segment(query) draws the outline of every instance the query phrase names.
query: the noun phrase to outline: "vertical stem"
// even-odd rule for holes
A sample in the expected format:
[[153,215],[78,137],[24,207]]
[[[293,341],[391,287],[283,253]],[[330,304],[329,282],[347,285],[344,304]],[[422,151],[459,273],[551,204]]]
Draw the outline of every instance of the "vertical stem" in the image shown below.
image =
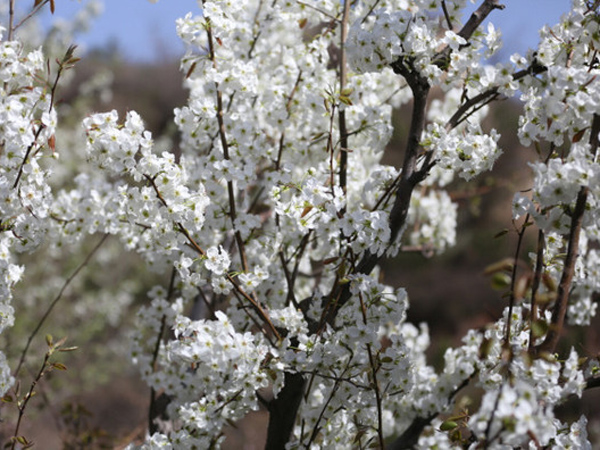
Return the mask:
[[[244,272],[248,271],[247,261],[244,243],[240,232],[235,229],[235,221],[237,217],[235,195],[232,180],[227,180],[227,188],[229,201],[230,217],[234,230],[234,234],[239,254],[242,267]],[[229,150],[224,121],[224,112],[222,97],[222,93],[219,88],[219,83],[215,81],[215,85],[217,104],[217,118],[220,141],[222,146],[224,158],[226,160],[230,160]],[[210,19],[206,17],[206,27],[209,49],[209,58],[216,69],[216,60],[214,46],[214,41],[211,29]]]
[[[158,399],[156,396],[156,392],[153,387],[151,387],[148,420],[148,428],[150,436],[154,434],[158,429],[155,423],[155,419],[162,415],[167,405],[164,401],[164,408],[158,405]],[[161,343],[166,326],[166,315],[163,315],[161,319],[161,324],[153,352],[152,363],[152,369],[155,373],[157,369],[157,362]],[[176,269],[173,267],[170,279],[167,295],[167,301],[171,300],[174,290],[174,284],[176,273]]]
[[[340,105],[338,116],[338,123],[340,135],[340,157],[339,180],[340,186],[345,194],[346,193],[347,177],[348,151],[348,134],[345,113],[345,109]],[[348,20],[350,8],[350,2],[345,0],[343,14],[341,23],[340,56],[339,72],[340,76],[340,95],[342,95],[347,82],[347,63],[346,44],[348,29]]]
[[[587,186],[582,186],[577,196],[576,203],[571,216],[572,218],[567,247],[567,253],[564,262],[563,271],[558,288],[557,296],[552,313],[551,324],[548,332],[544,341],[535,349],[535,353],[548,352],[554,352],[563,328],[571,286],[575,270],[575,265],[578,255],[580,234],[583,225],[583,221],[589,189]],[[600,115],[595,114],[592,121],[589,140],[590,144],[590,153],[595,157],[598,148],[600,144],[599,140],[600,126]]]
[[530,332],[529,345],[529,352],[531,353],[534,349],[534,328],[533,324],[537,319],[537,293],[542,275],[543,265],[543,260],[545,241],[544,232],[539,229],[538,234],[536,265],[536,266],[532,283],[531,298]]
[[518,239],[513,262],[509,298],[509,308],[507,318],[505,334],[505,347],[510,348],[510,331],[512,320],[512,313],[515,301],[515,288],[519,256],[524,236],[530,216],[527,214],[522,226],[518,233]]
[[[379,443],[379,449],[384,450],[385,448],[385,442],[383,434],[383,425],[382,402],[381,394],[378,383],[377,376],[378,369],[371,345],[367,343],[366,347],[369,359],[369,362],[371,369],[373,389],[375,394],[378,418],[377,425],[377,431]],[[359,294],[359,298],[361,306],[361,311],[363,319],[363,323],[367,325],[367,308],[364,302],[361,294]]]
[[60,300],[68,286],[84,267],[89,263],[93,256],[110,235],[105,233],[101,239],[83,261],[66,280],[56,296],[50,304],[42,317],[27,339],[26,345],[21,354],[20,360],[14,373],[14,377],[17,378],[20,371],[24,363],[28,351],[33,340],[41,328],[50,315],[53,309]]
[[[45,354],[43,363],[40,369],[35,378],[32,382],[29,391],[25,395],[23,399],[19,404],[18,409],[19,412],[17,421],[13,435],[11,439],[11,450],[14,450],[17,443],[17,437],[19,436],[19,432],[26,409],[29,402],[35,393],[35,388],[37,384],[45,374],[48,367],[48,362],[50,358],[50,350]],[[7,448],[8,444],[3,447]]]
[[579,240],[583,219],[587,197],[589,190],[587,187],[582,187],[578,193],[575,207],[573,213],[567,248],[567,252],[563,270],[558,288],[557,296],[552,313],[551,324],[545,339],[536,349],[536,353],[547,352],[554,352],[562,331],[564,324],[570,290],[575,271],[575,265],[578,254]]
[[15,0],[10,0],[9,5],[9,20],[8,31],[7,40],[11,42],[13,35],[14,24],[15,6]]
[[293,430],[296,418],[297,412],[300,406],[304,392],[305,380],[302,374],[296,373],[285,372],[284,377],[284,386],[275,399],[270,402],[268,407],[269,413],[269,420],[265,450],[284,450],[286,445],[289,440]]

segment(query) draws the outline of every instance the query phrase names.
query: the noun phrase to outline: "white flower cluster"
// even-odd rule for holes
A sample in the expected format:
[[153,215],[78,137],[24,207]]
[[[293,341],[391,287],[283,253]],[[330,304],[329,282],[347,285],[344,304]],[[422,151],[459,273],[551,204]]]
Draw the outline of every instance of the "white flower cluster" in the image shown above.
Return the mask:
[[[201,229],[204,222],[204,212],[208,202],[203,185],[195,185],[188,180],[187,166],[184,159],[176,164],[174,154],[166,152],[159,156],[152,152],[152,141],[150,133],[145,131],[138,113],[130,112],[122,125],[118,123],[118,114],[113,112],[94,115],[84,120],[88,141],[88,153],[90,161],[113,177],[126,177],[114,185],[92,190],[90,198],[81,198],[81,203],[71,206],[88,225],[88,231],[100,231],[119,234],[129,248],[138,248],[150,261],[155,261],[158,254],[169,255],[182,249],[183,237],[179,234],[182,229],[192,232]],[[106,221],[106,205],[112,210],[111,219]],[[139,187],[140,181],[148,181],[146,185]]]
[[[335,17],[343,5],[327,1],[287,2],[266,10],[256,0],[232,1],[203,1],[203,17],[186,16],[178,22],[178,31],[189,49],[181,64],[191,93],[188,105],[176,111],[176,122],[182,132],[188,184],[204,186],[208,199],[203,226],[194,229],[193,238],[206,251],[199,266],[188,252],[175,264],[183,279],[195,273],[206,303],[241,291],[267,306],[264,311],[280,338],[271,348],[244,331],[256,327],[259,314],[232,302],[216,321],[176,319],[178,339],[167,346],[172,361],[151,378],[167,377],[153,386],[183,386],[201,400],[193,401],[177,393],[170,410],[186,424],[168,435],[153,435],[146,446],[216,443],[224,420],[239,417],[256,406],[250,386],[240,384],[243,377],[257,376],[256,387],[271,383],[276,396],[283,387],[283,372],[302,374],[310,380],[289,446],[310,448],[352,448],[376,439],[378,426],[386,437],[401,435],[418,420],[450,411],[456,392],[472,379],[486,391],[482,407],[466,425],[478,443],[493,441],[492,446],[524,442],[532,433],[548,446],[559,442],[586,443],[585,436],[574,434],[583,421],[569,426],[554,419],[553,408],[571,394],[581,395],[584,380],[573,351],[566,362],[524,359],[516,349],[529,346],[528,310],[515,307],[511,313],[510,345],[516,356],[508,368],[503,353],[507,315],[483,332],[469,331],[460,347],[446,351],[444,369],[438,374],[423,355],[429,344],[428,330],[405,323],[406,294],[376,282],[377,271],[369,276],[354,274],[347,268],[366,254],[381,255],[390,249],[390,202],[385,200],[402,172],[379,163],[390,130],[388,101],[396,106],[408,100],[406,85],[388,66],[396,61],[448,92],[444,101],[434,102],[428,114],[432,123],[419,139],[421,148],[435,163],[424,190],[412,194],[407,223],[417,225],[403,238],[410,244],[441,251],[455,242],[456,209],[447,193],[434,189],[447,185],[456,174],[468,180],[491,168],[500,153],[497,132],[484,133],[480,124],[488,109],[475,107],[459,125],[450,123],[454,113],[469,99],[490,90],[511,96],[518,90],[512,65],[484,66],[478,61],[499,49],[499,33],[491,24],[469,41],[442,27],[432,11],[440,11],[441,2],[382,2],[374,12],[372,2],[360,2],[349,12],[352,25],[346,47],[356,73],[349,73],[346,88],[336,92],[337,72],[328,66],[330,42],[338,42],[340,30],[312,22],[314,13]],[[330,296],[341,278],[348,287],[348,297],[339,309]],[[350,136],[344,149],[337,116],[343,110]],[[464,2],[445,2],[454,23]],[[341,186],[336,180],[341,170],[347,170],[347,185]],[[425,432],[420,443],[436,441],[435,433]],[[202,373],[204,385],[194,385],[192,374]],[[520,382],[512,384],[503,376],[508,369]],[[222,391],[220,398],[205,390],[207,385]],[[341,151],[349,154],[347,166],[342,167]],[[335,320],[327,323],[330,310],[336,310]],[[502,410],[496,408],[498,395],[503,397]],[[436,442],[449,442],[446,433]],[[517,69],[525,64],[515,56]],[[243,362],[238,368],[231,354]],[[316,274],[301,280],[298,274]],[[508,425],[521,420],[519,429]]]
[[249,411],[258,408],[256,390],[267,387],[270,380],[265,368],[261,365],[269,349],[258,337],[250,333],[237,333],[223,312],[216,312],[217,321],[192,321],[180,316],[174,326],[176,340],[171,342],[166,350],[170,367],[181,367],[178,371],[179,376],[164,380],[160,387],[166,388],[167,395],[172,395],[179,410],[178,415],[185,423],[189,433],[191,428],[195,428],[195,438],[199,440],[198,444],[202,446],[210,445],[211,441],[227,422],[240,419]]
[[[446,45],[454,50],[466,44],[466,40],[450,30],[446,30],[443,37],[439,38],[436,34],[439,26],[437,17],[431,11],[439,10],[439,2],[415,1],[417,2],[386,2],[364,20],[356,21],[352,26],[347,44],[349,51],[351,65],[359,72],[381,71],[400,58],[410,59],[413,65],[420,68],[423,74],[441,75],[440,69],[433,64],[433,57],[442,45]],[[457,14],[464,5],[464,2],[449,2],[451,16],[456,20]],[[364,2],[358,8],[370,8],[369,2]]]
[[[44,59],[40,49],[26,53],[19,42],[2,40],[4,29],[0,29],[0,255],[0,332],[14,323],[14,312],[11,303],[13,286],[21,279],[24,269],[15,263],[14,252],[31,252],[43,241],[46,233],[49,208],[52,198],[46,179],[47,171],[38,163],[44,152],[54,151],[53,143],[56,121],[56,112],[51,106],[51,97],[37,77],[44,69]],[[4,353],[0,353],[0,395],[4,395],[13,383]]]
[[448,132],[444,127],[434,123],[428,129],[421,143],[424,148],[433,151],[440,167],[454,172],[459,176],[467,181],[485,171],[491,170],[494,163],[502,153],[497,144],[500,135],[493,129],[489,135],[483,133],[479,125],[468,125],[461,130],[454,129]]
[[[548,158],[531,163],[534,178],[531,192],[516,194],[513,201],[513,216],[516,220],[528,214],[546,235],[546,247],[544,255],[544,273],[558,281],[564,268],[563,256],[567,249],[578,199],[584,199],[578,254],[567,312],[567,320],[570,324],[587,325],[596,314],[598,305],[591,298],[600,288],[597,271],[597,252],[594,248],[600,240],[598,197],[600,199],[600,166],[597,161],[598,113],[600,90],[597,80],[599,73],[595,57],[600,46],[596,14],[590,13],[587,3],[576,0],[570,12],[563,17],[560,24],[542,29],[541,40],[537,52],[529,57],[530,61],[545,69],[534,77],[524,77],[520,83],[525,103],[524,112],[519,121],[519,138],[524,145],[545,142],[550,143],[551,149]],[[541,294],[552,300],[556,295],[556,288],[546,283],[541,288]]]

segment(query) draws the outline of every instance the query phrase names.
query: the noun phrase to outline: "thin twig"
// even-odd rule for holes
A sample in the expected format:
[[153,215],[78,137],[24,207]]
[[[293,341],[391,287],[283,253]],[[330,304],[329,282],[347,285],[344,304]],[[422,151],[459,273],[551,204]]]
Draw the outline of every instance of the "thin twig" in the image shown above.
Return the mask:
[[[340,154],[339,183],[345,197],[347,187],[347,178],[348,150],[349,146],[345,110],[341,104],[338,113],[338,122],[340,137]],[[341,24],[340,43],[339,77],[340,87],[340,96],[344,95],[344,91],[346,87],[347,79],[347,58],[346,43],[348,31],[348,24],[350,8],[350,1],[345,1]],[[345,212],[345,206],[342,212],[342,216]]]
[[[153,435],[156,432],[158,428],[155,423],[155,420],[163,411],[157,411],[156,392],[153,386],[151,387],[150,398],[150,402],[148,414],[148,425],[149,435]],[[160,346],[166,326],[166,315],[162,315],[160,327],[153,352],[151,363],[152,371],[156,372],[157,368],[157,364]],[[170,279],[166,300],[170,301],[173,296],[176,272],[175,266],[173,267]]]
[[[50,0],[44,0],[44,1],[36,6],[24,17],[20,20],[18,24],[14,26],[12,30],[13,32],[20,28],[23,24],[37,13],[38,13],[40,9],[46,5],[49,1]],[[15,1],[11,0],[11,3]],[[9,39],[10,41],[10,36]]]
[[10,0],[9,3],[9,21],[8,30],[7,41],[11,41],[13,36],[14,30],[13,26],[14,22],[15,10],[15,0]]
[[[455,127],[464,120],[464,116],[469,110],[473,111],[478,105],[485,104],[497,97],[499,94],[499,89],[497,86],[489,89],[473,97],[462,104],[450,119],[446,122],[446,129],[449,130]],[[533,76],[546,71],[548,69],[535,61],[528,68],[515,72],[512,76],[513,80],[517,81],[527,76]]]
[[369,17],[373,12],[380,2],[382,0],[376,0],[372,5],[369,10],[365,15],[361,21],[361,24],[364,24]]
[[49,316],[53,309],[60,300],[66,289],[73,280],[85,266],[89,263],[93,256],[104,243],[110,234],[104,234],[101,239],[87,256],[84,260],[66,280],[56,296],[49,306],[33,331],[29,336],[25,347],[22,353],[16,369],[14,373],[16,379],[23,364],[31,343]]
[[[76,46],[70,46],[67,50],[62,60],[58,61],[58,70],[54,82],[51,86],[50,102],[49,103],[48,112],[51,112],[55,102],[56,92],[60,78],[64,70],[71,68],[72,66],[78,59],[73,57]],[[15,181],[13,185],[13,189],[17,188],[25,166],[32,151],[45,126],[42,122],[37,129],[32,143],[28,147],[25,155],[20,165]]]
[[544,265],[543,259],[545,243],[544,231],[540,229],[538,232],[537,253],[536,258],[536,265],[532,281],[531,296],[530,328],[529,348],[529,352],[532,352],[534,348],[534,342],[535,338],[534,333],[534,323],[537,319],[537,294],[542,276],[542,273]]
[[323,10],[318,8],[313,5],[297,0],[297,3],[301,5],[309,8],[314,10],[327,17],[333,21],[337,22],[339,19]]
[[[19,402],[18,409],[19,412],[17,421],[13,435],[11,438],[11,450],[14,450],[19,439],[20,438],[24,439],[25,437],[19,436],[19,431],[25,412],[27,406],[32,397],[36,394],[34,391],[37,384],[44,375],[48,366],[48,362],[50,357],[50,350],[44,355],[44,360],[42,364],[40,369],[32,382],[28,391],[25,395],[22,402]],[[25,438],[26,444],[25,445],[29,444]],[[21,441],[20,444],[24,444]]]
[[[268,327],[270,331],[277,340],[281,340],[281,337],[268,315],[256,300],[243,290],[239,284],[230,274],[226,273],[225,276],[228,281],[241,296],[248,301],[263,321]],[[186,238],[193,249],[201,256],[206,257],[206,252],[200,247],[182,224],[178,222],[176,224],[179,230]]]
[[[372,350],[371,344],[367,342],[366,347],[368,355],[372,378],[371,380],[373,389],[375,394],[377,410],[377,415],[378,419],[377,424],[377,432],[379,443],[379,449],[384,450],[385,448],[385,442],[383,432],[383,422],[382,401],[380,389],[377,378],[378,368]],[[367,309],[361,294],[359,294],[359,298],[361,307],[361,312],[364,324],[367,325],[368,320],[367,317]]]
[[445,19],[447,23],[449,30],[451,30],[454,28],[453,27],[449,13],[446,5],[445,0],[442,0],[441,4]]
[[505,344],[506,348],[510,348],[510,332],[512,321],[512,316],[515,300],[515,289],[518,263],[524,236],[526,229],[527,229],[530,216],[527,214],[521,227],[518,233],[517,246],[515,251],[511,277],[509,296],[509,305],[506,324],[505,337]]
[[[236,291],[245,299],[250,302],[251,305],[276,338],[279,340],[280,336],[267,314],[255,299],[243,290],[239,284],[230,274],[226,273],[225,275],[226,279],[230,282]],[[198,254],[204,258],[206,258],[206,252],[201,248],[181,222],[174,222],[175,227],[185,236],[191,248],[195,250]],[[144,176],[150,184],[160,202],[168,209],[168,204],[162,195],[155,182],[155,179],[144,173]]]
[[[232,180],[227,180],[227,187],[229,203],[229,214],[234,231],[235,238],[242,268],[244,272],[248,272],[248,266],[244,243],[240,231],[235,229],[236,225],[235,222],[237,217],[235,196]],[[217,105],[217,115],[216,115],[220,140],[223,152],[224,159],[230,161],[229,148],[229,144],[227,138],[224,120],[224,114],[222,92],[219,88],[219,83],[215,81],[215,86]],[[209,57],[216,70],[216,60],[214,42],[210,21],[208,17],[205,19],[207,24],[206,28],[209,48]]]

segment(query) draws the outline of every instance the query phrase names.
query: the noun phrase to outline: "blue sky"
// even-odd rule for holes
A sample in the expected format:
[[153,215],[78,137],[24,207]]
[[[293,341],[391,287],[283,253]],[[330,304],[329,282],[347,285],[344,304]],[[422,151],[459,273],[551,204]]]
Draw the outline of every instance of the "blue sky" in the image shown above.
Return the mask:
[[[137,61],[147,61],[159,59],[169,55],[180,55],[184,49],[175,32],[175,19],[182,17],[189,11],[199,13],[198,1],[194,0],[160,0],[157,4],[152,4],[146,0],[104,0],[104,14],[94,21],[88,34],[80,36],[77,44],[82,45],[86,48],[105,45],[110,42],[115,42],[126,56]],[[491,21],[502,30],[505,44],[504,52],[509,55],[515,52],[524,53],[528,47],[535,46],[538,40],[537,30],[543,25],[556,23],[562,14],[570,8],[570,0],[504,0],[505,10],[492,12]],[[70,18],[87,0],[56,0],[56,16]],[[51,19],[48,11],[44,17],[44,23]],[[471,5],[470,10],[475,9],[476,5]]]

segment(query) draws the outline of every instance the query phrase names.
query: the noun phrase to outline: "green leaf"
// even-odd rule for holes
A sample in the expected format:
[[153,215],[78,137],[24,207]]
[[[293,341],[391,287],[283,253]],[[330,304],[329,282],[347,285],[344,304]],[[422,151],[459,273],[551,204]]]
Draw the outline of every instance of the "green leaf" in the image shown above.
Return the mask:
[[449,420],[445,421],[440,425],[440,430],[443,431],[450,431],[458,427],[458,425],[455,421]]
[[506,228],[505,228],[499,232],[495,235],[494,236],[495,239],[503,236],[507,234],[510,231]]
[[492,288],[496,290],[503,290],[509,287],[511,282],[511,277],[508,275],[504,273],[495,273],[492,278],[491,285]]
[[63,352],[69,352],[78,350],[78,348],[77,346],[73,346],[71,347],[67,347],[58,349],[58,351]]
[[67,368],[64,364],[57,362],[51,364],[52,367],[58,370],[66,371],[67,369]]
[[539,338],[546,335],[546,334],[548,330],[549,326],[545,321],[539,319],[532,322],[531,327],[532,333],[534,338]]
[[341,102],[349,106],[353,105],[352,101],[351,100],[348,96],[340,95],[339,99],[340,101]]

